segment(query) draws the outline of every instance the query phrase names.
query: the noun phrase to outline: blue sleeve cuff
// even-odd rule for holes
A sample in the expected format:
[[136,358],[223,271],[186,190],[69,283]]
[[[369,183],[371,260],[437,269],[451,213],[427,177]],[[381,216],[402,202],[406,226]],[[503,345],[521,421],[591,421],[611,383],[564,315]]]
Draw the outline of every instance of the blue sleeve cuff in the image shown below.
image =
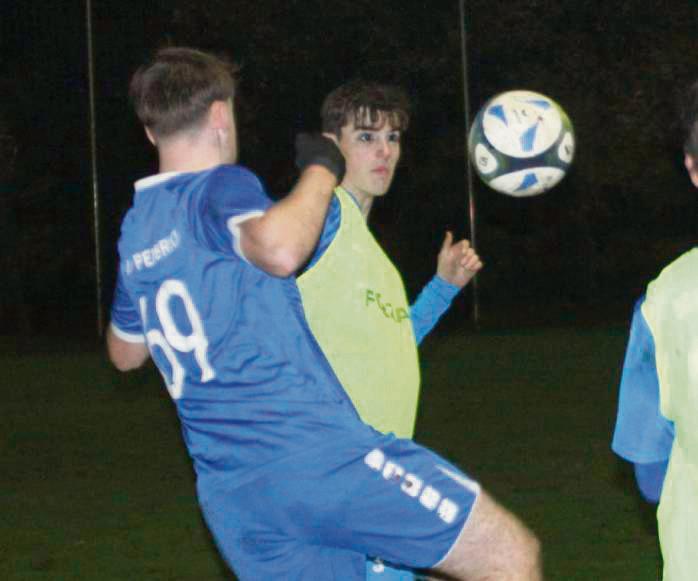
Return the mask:
[[667,461],[652,463],[638,463],[634,464],[634,470],[637,484],[641,494],[646,501],[653,503],[659,502],[668,465]]
[[416,341],[419,345],[423,339],[432,329],[450,305],[461,289],[458,287],[447,282],[436,274],[422,290],[410,309],[410,314]]
[[446,281],[436,274],[426,286],[424,290],[428,289],[432,290],[444,300],[450,303],[457,295],[460,292],[461,288]]

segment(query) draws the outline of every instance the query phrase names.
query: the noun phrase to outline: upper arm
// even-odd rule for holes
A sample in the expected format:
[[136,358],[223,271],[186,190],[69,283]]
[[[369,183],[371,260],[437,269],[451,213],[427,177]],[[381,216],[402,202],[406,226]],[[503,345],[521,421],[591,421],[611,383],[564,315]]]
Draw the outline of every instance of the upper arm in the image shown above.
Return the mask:
[[123,277],[124,275],[120,272],[118,277],[111,310],[111,323],[107,331],[106,339],[107,353],[112,363],[121,371],[125,371],[139,367],[148,359],[149,354],[139,314],[127,291]]
[[[215,174],[206,203],[206,211],[201,215],[219,232],[224,230],[229,241],[227,247],[235,250],[241,258],[276,276],[290,276],[306,263],[317,243],[336,180],[335,175],[321,166],[313,165],[304,171],[290,193],[277,203],[272,203],[264,192],[258,179],[248,171],[238,167],[221,170]],[[221,241],[216,233],[207,237],[215,241]]]
[[650,463],[666,460],[669,456],[674,436],[674,425],[661,414],[659,382],[656,368],[654,340],[650,329],[642,314],[640,299],[635,307],[629,340],[626,352],[621,379],[616,425],[611,448],[620,456],[635,463]]
[[263,214],[257,216],[253,216],[243,221],[238,222],[236,235],[239,239],[239,254],[244,259],[270,274],[275,276],[286,277],[291,275],[296,271],[298,264],[292,247],[285,243],[284,237],[279,230],[274,229],[278,227]]
[[222,168],[213,175],[199,214],[200,225],[194,229],[198,232],[197,236],[208,248],[225,253],[233,253],[242,259],[255,265],[271,274],[282,274],[278,267],[279,253],[284,250],[273,242],[279,239],[274,230],[275,225],[266,213],[273,205],[256,176],[243,168],[237,167]]

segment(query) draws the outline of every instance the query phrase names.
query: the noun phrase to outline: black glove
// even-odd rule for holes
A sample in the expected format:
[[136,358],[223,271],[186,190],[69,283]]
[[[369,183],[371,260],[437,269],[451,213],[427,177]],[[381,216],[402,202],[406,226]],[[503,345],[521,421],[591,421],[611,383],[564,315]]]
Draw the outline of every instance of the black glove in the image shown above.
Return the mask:
[[308,166],[314,164],[322,165],[335,175],[338,183],[341,182],[345,171],[345,161],[341,152],[335,143],[331,139],[319,134],[301,133],[297,135],[295,143],[296,155],[296,165],[301,172]]

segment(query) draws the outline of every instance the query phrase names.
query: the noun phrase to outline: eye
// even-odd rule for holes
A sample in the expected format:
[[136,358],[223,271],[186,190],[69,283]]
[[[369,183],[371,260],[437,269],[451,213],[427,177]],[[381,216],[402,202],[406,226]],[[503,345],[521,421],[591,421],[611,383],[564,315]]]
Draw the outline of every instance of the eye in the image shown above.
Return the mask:
[[396,131],[395,132],[391,132],[388,137],[388,141],[395,143],[399,143],[401,140],[401,136],[400,132]]
[[372,133],[368,132],[363,132],[358,135],[358,140],[362,142],[371,143],[374,139],[374,137]]

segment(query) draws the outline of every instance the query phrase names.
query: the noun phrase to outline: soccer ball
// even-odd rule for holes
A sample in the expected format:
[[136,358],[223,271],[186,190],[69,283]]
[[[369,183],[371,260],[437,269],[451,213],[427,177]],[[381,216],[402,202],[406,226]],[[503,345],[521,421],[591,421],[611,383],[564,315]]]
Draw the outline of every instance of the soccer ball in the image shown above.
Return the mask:
[[536,92],[525,90],[514,90],[498,94],[487,101],[477,114],[469,131],[468,146],[469,157],[481,179],[490,187],[499,192],[516,197],[523,197],[541,194],[559,183],[567,172],[574,157],[575,138],[572,125],[564,110],[552,99]]

